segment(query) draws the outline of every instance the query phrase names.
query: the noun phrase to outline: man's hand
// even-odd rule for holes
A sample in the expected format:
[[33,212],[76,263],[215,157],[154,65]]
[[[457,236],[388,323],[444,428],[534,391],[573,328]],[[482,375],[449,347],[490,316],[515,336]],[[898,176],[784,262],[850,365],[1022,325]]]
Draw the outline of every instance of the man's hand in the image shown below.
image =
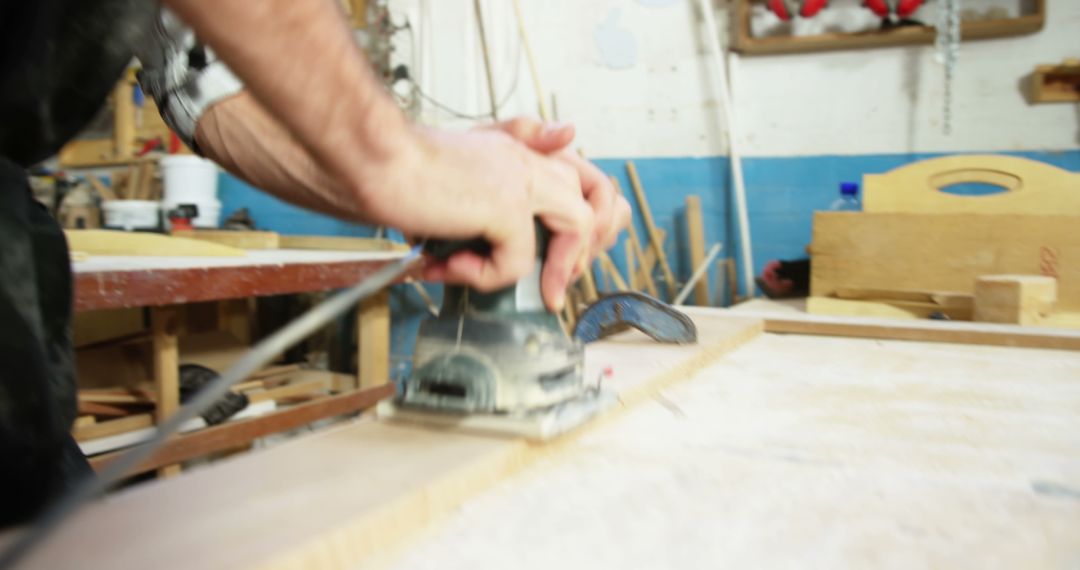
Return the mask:
[[541,291],[548,309],[561,310],[568,284],[586,268],[595,236],[593,209],[582,193],[582,184],[576,169],[565,161],[534,152],[504,132],[493,130],[454,132],[417,128],[412,152],[368,172],[374,177],[366,186],[373,189],[362,194],[362,210],[411,236],[459,239],[482,237],[494,246],[489,257],[464,250],[441,262],[431,261],[425,269],[425,279],[467,284],[485,291],[511,284],[533,270],[535,257],[534,217],[553,233],[541,277]]
[[614,245],[620,232],[629,224],[631,216],[630,206],[623,196],[617,192],[607,176],[594,165],[569,149],[575,135],[574,126],[566,123],[545,124],[530,118],[520,117],[495,124],[491,127],[506,132],[536,152],[547,155],[573,167],[578,174],[582,194],[593,210],[595,222],[589,250],[589,260]]

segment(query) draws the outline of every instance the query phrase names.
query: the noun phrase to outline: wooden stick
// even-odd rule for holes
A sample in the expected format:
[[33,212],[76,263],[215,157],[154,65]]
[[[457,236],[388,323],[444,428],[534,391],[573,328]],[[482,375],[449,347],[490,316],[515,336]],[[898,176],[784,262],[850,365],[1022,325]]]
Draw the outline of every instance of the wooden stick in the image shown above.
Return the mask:
[[537,99],[539,111],[541,118],[544,122],[550,122],[551,118],[546,105],[546,97],[542,88],[537,67],[529,39],[520,3],[520,0],[513,0],[513,6],[518,25],[518,28],[521,44],[525,53],[533,83]]
[[735,260],[732,256],[726,259],[726,274],[730,298],[730,302],[728,306],[732,306],[737,304],[739,300],[737,274]]
[[630,290],[629,286],[619,273],[617,268],[611,259],[607,252],[601,252],[598,257],[602,265],[610,275],[615,284],[616,289],[621,292],[624,292]]
[[87,179],[92,188],[96,191],[103,201],[117,200],[116,194],[95,175],[88,175]]
[[592,265],[590,264],[583,273],[581,278],[579,281],[579,286],[581,286],[585,302],[588,303],[594,303],[599,297],[597,288],[592,270]]
[[[657,289],[649,271],[646,267],[646,258],[632,221],[633,216],[631,214],[631,223],[627,228],[630,244],[641,268],[641,273],[636,281],[640,280],[647,293],[654,297],[658,297]],[[624,194],[616,177],[612,176],[610,178],[616,190],[621,194]]]
[[[700,197],[696,195],[686,196],[686,213],[687,237],[692,268],[699,268],[703,266],[706,256],[703,218]],[[709,287],[707,271],[698,280],[694,290],[695,304],[699,306],[709,306]]]
[[657,234],[657,229],[634,163],[627,160],[626,167],[630,177],[632,187],[638,202],[645,225],[662,270],[668,289],[668,295],[675,295],[677,291],[677,285],[666,256]]
[[629,244],[624,244],[624,252],[626,261],[628,280],[628,285],[631,290],[638,291],[638,286],[636,276],[635,261],[633,249]]
[[474,8],[474,13],[476,21],[485,71],[487,90],[488,90],[492,119],[498,122],[498,102],[495,90],[493,76],[482,11],[481,0],[474,0],[473,4]]
[[711,249],[705,260],[700,263],[694,271],[691,277],[673,301],[673,305],[681,305],[685,300],[696,283],[702,279],[713,262],[720,252],[721,248],[721,244],[717,243]]

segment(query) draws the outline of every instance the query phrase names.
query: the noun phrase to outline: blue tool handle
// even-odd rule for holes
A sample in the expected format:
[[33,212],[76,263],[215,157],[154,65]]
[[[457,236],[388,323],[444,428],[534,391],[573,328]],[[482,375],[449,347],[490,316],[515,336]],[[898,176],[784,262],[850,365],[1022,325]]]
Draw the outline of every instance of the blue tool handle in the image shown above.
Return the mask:
[[635,292],[624,292],[603,297],[585,310],[579,317],[573,336],[585,344],[630,327],[638,329],[660,343],[689,344],[697,341],[696,326],[690,318],[670,305],[644,294]]

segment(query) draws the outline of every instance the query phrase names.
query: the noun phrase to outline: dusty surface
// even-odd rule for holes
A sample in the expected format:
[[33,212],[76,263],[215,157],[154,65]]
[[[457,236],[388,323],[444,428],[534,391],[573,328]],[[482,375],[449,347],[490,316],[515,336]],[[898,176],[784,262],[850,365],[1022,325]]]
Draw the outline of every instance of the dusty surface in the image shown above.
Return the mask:
[[1069,352],[794,336],[765,335],[652,402],[585,436],[563,455],[518,475],[464,505],[444,523],[420,535],[391,569],[513,569],[861,567],[1080,568],[1080,353]]

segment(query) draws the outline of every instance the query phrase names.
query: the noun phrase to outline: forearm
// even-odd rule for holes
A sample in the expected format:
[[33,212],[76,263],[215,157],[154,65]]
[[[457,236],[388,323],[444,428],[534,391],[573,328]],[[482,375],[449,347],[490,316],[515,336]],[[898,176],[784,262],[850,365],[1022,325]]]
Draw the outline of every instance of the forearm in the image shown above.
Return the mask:
[[[337,204],[353,203],[353,209],[368,210],[365,205],[384,201],[370,195],[384,188],[388,170],[398,168],[407,156],[412,163],[419,145],[403,114],[379,85],[352,38],[336,4],[330,0],[264,0],[256,3],[245,0],[166,0],[169,4],[229,65],[271,117],[295,137],[282,136],[283,141],[265,141],[265,150],[283,150],[275,145],[298,143],[326,172],[324,176],[337,182],[336,191],[342,194]],[[246,176],[254,176],[257,169],[247,168]]]
[[214,104],[199,118],[195,132],[195,139],[201,152],[230,172],[256,187],[286,201],[306,208],[353,221],[379,223],[363,212],[358,201],[310,155],[308,151],[246,91]]

